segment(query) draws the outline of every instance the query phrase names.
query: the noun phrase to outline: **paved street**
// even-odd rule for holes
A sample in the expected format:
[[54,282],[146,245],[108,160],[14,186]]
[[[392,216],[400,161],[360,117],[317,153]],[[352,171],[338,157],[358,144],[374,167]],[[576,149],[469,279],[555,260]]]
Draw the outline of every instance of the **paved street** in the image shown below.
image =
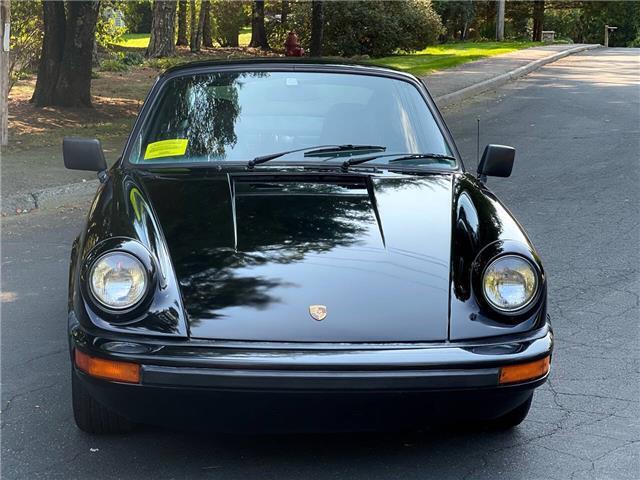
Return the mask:
[[511,179],[489,179],[489,184],[522,222],[542,255],[549,277],[550,312],[556,333],[556,347],[551,380],[536,393],[531,414],[519,428],[507,433],[430,432],[250,437],[210,435],[145,428],[125,436],[93,437],[80,433],[73,424],[70,402],[69,362],[65,340],[68,256],[71,240],[82,223],[87,205],[59,210],[52,214],[37,213],[2,219],[2,461],[2,479],[76,479],[121,478],[151,479],[338,478],[388,479],[392,478],[485,479],[636,479],[640,470],[639,334],[640,248],[639,208],[640,162],[640,49],[600,49],[565,58],[502,88],[444,112],[470,169],[474,169],[476,116],[482,119],[482,143],[514,144],[518,152],[514,173]]

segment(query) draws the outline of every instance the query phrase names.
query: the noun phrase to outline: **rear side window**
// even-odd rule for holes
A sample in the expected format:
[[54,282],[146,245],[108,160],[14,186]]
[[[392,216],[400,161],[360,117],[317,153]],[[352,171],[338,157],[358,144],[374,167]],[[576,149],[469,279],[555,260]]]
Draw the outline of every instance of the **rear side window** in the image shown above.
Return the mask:
[[[427,152],[451,155],[450,149],[420,92],[409,82],[378,76],[308,72],[219,72],[178,77],[169,80],[162,89],[135,142],[129,161],[142,164],[227,161],[247,161],[258,156],[280,151],[319,145],[350,144],[383,145],[388,153],[414,153]],[[314,159],[299,154],[285,157],[282,161],[293,160],[297,162]]]

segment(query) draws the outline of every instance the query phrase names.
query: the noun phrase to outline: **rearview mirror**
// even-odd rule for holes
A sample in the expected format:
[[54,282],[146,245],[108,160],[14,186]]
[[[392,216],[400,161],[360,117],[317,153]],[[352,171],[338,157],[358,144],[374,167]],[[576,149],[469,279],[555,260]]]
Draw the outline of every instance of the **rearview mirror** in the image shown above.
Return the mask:
[[99,140],[86,138],[74,137],[65,137],[63,141],[63,157],[65,167],[69,169],[94,171],[99,172],[106,170],[107,166],[103,151]]
[[509,177],[511,174],[515,157],[515,149],[509,146],[490,144],[485,147],[477,172],[480,179],[484,181],[487,176],[504,177]]

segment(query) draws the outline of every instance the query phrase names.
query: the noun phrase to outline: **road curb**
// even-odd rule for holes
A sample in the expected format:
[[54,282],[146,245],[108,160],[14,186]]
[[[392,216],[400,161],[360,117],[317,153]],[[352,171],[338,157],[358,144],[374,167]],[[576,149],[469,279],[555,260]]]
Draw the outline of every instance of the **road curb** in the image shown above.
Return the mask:
[[13,195],[2,198],[1,213],[3,217],[28,213],[36,209],[42,209],[53,208],[61,206],[76,200],[89,198],[94,195],[99,184],[98,180],[87,181],[46,188],[29,193]]
[[601,47],[599,44],[591,44],[587,45],[583,45],[570,49],[565,50],[531,62],[515,69],[511,71],[451,93],[434,98],[437,105],[442,108],[462,101],[486,91],[496,88],[540,68],[545,65],[556,61],[572,54]]
[[[98,187],[98,180],[79,182],[44,189],[29,193],[12,195],[2,199],[0,212],[3,217],[27,213],[37,209],[55,208],[76,200],[92,196]],[[481,93],[498,87],[527,74],[547,64],[576,53],[602,47],[597,44],[590,44],[568,49],[531,62],[511,71],[451,93],[435,98],[435,102],[441,108],[457,103]]]

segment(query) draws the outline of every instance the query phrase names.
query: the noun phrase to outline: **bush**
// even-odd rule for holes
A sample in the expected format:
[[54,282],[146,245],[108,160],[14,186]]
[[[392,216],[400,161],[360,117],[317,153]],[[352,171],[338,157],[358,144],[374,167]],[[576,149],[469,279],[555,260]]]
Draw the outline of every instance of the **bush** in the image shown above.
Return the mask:
[[[323,54],[349,57],[357,55],[367,55],[373,57],[385,56],[398,51],[411,51],[420,50],[435,42],[443,30],[440,18],[433,9],[430,1],[408,0],[403,2],[389,1],[369,2],[365,1],[347,2],[326,2],[325,7],[325,22]],[[276,20],[267,23],[270,44],[280,46],[284,43],[287,33],[292,30],[298,34],[301,44],[308,50],[310,41],[310,27],[311,7],[309,2],[296,2],[291,4],[292,8],[286,23],[282,24]]]
[[124,63],[122,59],[116,58],[105,59],[105,60],[101,61],[100,66],[101,71],[122,72],[128,71],[129,67],[128,65]]
[[176,66],[189,61],[189,57],[172,56],[174,57],[168,57],[148,59],[145,64],[149,67],[161,70],[165,70],[174,66]]
[[124,26],[117,26],[114,16],[116,11],[109,3],[103,2],[101,6],[101,11],[96,25],[95,38],[97,44],[104,49],[110,49],[111,45],[121,40],[122,36],[128,29]]
[[138,65],[144,63],[145,59],[144,55],[136,52],[126,52],[122,58],[122,63],[127,66],[131,66]]

